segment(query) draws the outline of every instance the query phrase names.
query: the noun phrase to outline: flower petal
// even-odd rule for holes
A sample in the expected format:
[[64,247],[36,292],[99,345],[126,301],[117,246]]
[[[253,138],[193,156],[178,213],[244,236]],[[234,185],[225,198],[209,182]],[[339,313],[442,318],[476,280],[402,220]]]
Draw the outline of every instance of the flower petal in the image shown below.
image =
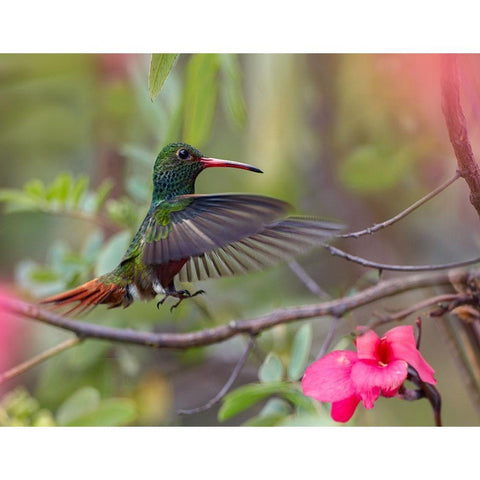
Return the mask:
[[358,404],[359,404],[360,400],[356,395],[352,395],[346,399],[332,403],[331,412],[331,416],[334,421],[341,422],[347,422],[353,415]]
[[335,402],[344,400],[354,394],[354,388],[350,378],[352,366],[357,360],[357,356],[356,352],[343,350],[338,350],[330,353],[315,362],[307,368],[302,381],[302,388],[305,395],[312,397],[319,401],[326,402]]
[[411,326],[402,326],[396,327],[388,331],[383,338],[390,346],[391,358],[393,360],[404,360],[416,370],[423,381],[432,384],[436,384],[436,381],[434,377],[434,370],[425,360],[416,347],[416,343],[413,331],[413,327]]
[[365,408],[369,409],[373,407],[374,403],[383,392],[387,396],[393,396],[398,390],[406,378],[408,367],[406,362],[401,360],[394,361],[385,366],[379,366],[373,362],[360,360],[352,366],[351,377],[353,383],[357,394],[362,400]]
[[380,343],[380,337],[372,330],[368,330],[363,334],[357,337],[356,341],[356,345],[359,359],[378,361],[379,357],[378,351]]

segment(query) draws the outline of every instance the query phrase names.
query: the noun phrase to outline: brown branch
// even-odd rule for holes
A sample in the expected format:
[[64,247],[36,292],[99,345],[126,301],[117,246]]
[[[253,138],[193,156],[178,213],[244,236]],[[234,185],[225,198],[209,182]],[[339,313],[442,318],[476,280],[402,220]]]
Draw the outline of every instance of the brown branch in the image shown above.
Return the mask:
[[23,373],[44,361],[70,348],[79,344],[82,340],[78,336],[67,340],[51,348],[16,366],[8,370],[0,375],[0,384]]
[[365,235],[374,233],[395,223],[402,219],[440,193],[457,180],[461,175],[457,172],[454,176],[428,194],[423,197],[395,216],[383,222],[359,231],[338,235],[339,238],[358,238]]
[[468,185],[470,190],[470,201],[480,217],[480,168],[474,157],[468,135],[465,116],[460,101],[460,97],[459,80],[456,55],[442,55],[442,109],[446,122],[450,138],[457,160],[459,174],[464,178]]
[[203,346],[221,342],[237,335],[246,333],[252,335],[281,324],[324,316],[335,316],[340,317],[349,312],[381,299],[412,290],[429,287],[451,285],[452,279],[461,282],[473,277],[480,277],[480,271],[471,272],[460,270],[453,272],[418,274],[405,277],[386,280],[353,295],[320,303],[276,310],[265,315],[246,320],[234,321],[224,325],[189,333],[159,333],[145,332],[128,329],[115,328],[73,320],[19,300],[0,299],[0,308],[10,312],[66,330],[70,331],[82,339],[87,338],[93,338],[125,343],[135,344],[157,348],[165,348],[184,349],[197,346]]
[[373,329],[379,326],[396,321],[401,321],[412,314],[429,307],[445,302],[459,302],[464,301],[470,298],[470,296],[463,295],[456,293],[458,294],[448,294],[440,295],[423,300],[405,309],[385,315],[376,315],[379,319],[379,320],[368,325],[367,329]]
[[444,264],[430,265],[399,265],[385,264],[371,261],[361,257],[350,254],[328,244],[323,244],[322,246],[329,251],[330,254],[358,264],[368,268],[374,268],[379,270],[383,270],[405,272],[430,271],[443,270],[467,266],[480,262],[480,257],[477,257],[462,261]]

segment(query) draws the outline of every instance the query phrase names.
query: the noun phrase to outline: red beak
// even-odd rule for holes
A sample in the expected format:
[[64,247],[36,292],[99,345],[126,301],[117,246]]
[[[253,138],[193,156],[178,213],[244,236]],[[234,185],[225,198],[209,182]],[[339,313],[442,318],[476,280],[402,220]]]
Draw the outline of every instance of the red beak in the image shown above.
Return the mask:
[[227,167],[243,169],[251,171],[258,173],[264,173],[259,169],[251,165],[238,162],[219,159],[202,157],[198,160],[207,168],[212,167]]

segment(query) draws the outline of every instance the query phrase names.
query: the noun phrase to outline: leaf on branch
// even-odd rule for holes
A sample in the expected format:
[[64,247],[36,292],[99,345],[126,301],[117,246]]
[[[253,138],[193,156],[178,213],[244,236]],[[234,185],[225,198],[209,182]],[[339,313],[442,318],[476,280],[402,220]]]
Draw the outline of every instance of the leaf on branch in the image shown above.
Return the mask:
[[179,54],[152,54],[149,73],[148,86],[150,97],[153,102],[159,94],[162,88],[164,83],[170,72],[178,55]]
[[280,382],[283,377],[283,366],[281,361],[279,357],[274,352],[270,352],[265,359],[260,368],[258,372],[258,375],[260,382],[265,383],[276,382]]
[[0,189],[0,201],[6,204],[5,212],[10,213],[27,211],[69,215],[95,221],[96,215],[104,203],[112,187],[111,181],[105,181],[96,192],[88,192],[89,179],[84,174],[76,179],[69,173],[63,173],[59,174],[48,186],[40,180],[36,179],[31,180],[24,185],[22,189]]
[[218,417],[219,421],[225,421],[272,395],[278,395],[294,405],[303,411],[312,412],[316,411],[313,403],[298,390],[288,383],[284,382],[278,382],[266,384],[258,383],[245,385],[228,394],[224,399],[222,406],[218,413]]

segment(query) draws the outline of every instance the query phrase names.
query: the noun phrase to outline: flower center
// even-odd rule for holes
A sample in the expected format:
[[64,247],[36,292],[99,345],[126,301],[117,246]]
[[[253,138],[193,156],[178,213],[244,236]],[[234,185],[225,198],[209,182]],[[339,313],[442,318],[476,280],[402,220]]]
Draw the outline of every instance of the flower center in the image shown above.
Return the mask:
[[387,343],[385,339],[381,339],[380,343],[377,350],[377,360],[379,365],[382,366],[386,366],[390,362],[391,352],[390,346],[389,343]]

